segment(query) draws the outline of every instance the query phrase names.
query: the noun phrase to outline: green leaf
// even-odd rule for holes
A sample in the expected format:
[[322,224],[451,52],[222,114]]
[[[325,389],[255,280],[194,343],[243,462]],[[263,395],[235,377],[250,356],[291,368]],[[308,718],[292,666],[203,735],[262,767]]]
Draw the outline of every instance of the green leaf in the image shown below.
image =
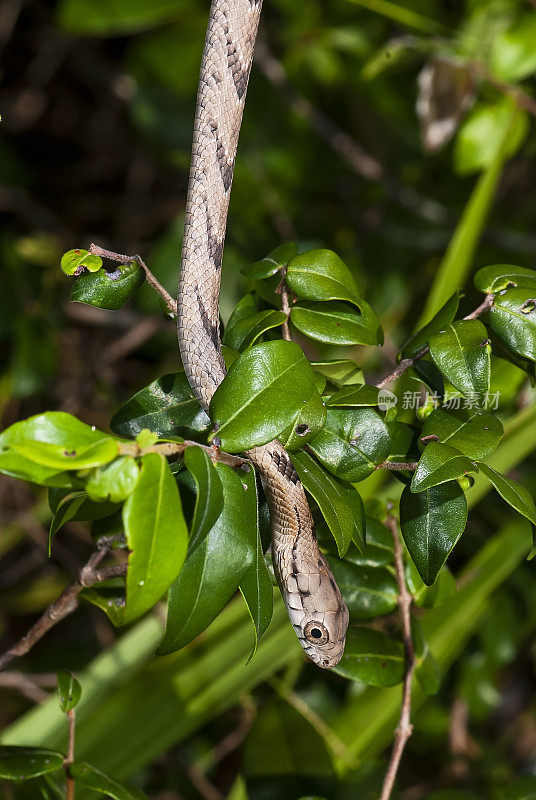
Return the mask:
[[148,800],[147,796],[139,789],[120,783],[95,767],[85,762],[80,761],[72,764],[69,769],[71,775],[74,779],[76,786],[84,787],[117,800]]
[[446,378],[465,395],[477,395],[480,404],[484,404],[484,396],[489,391],[490,377],[490,350],[486,328],[479,320],[461,320],[453,323],[444,330],[433,334],[430,338],[430,352],[436,364]]
[[350,626],[347,632],[343,657],[333,671],[349,679],[358,681],[366,685],[378,686],[382,687],[395,685],[403,681],[405,666],[404,654],[402,644],[380,631],[364,627]]
[[42,748],[11,746],[0,746],[0,777],[8,780],[19,781],[27,780],[41,775],[62,769],[64,757],[62,753]]
[[328,470],[337,477],[350,482],[356,482],[364,479],[374,471],[376,465],[388,458],[390,447],[390,437],[386,426],[381,418],[374,410],[367,408],[340,409],[328,408],[325,425],[318,435],[309,442],[309,447]]
[[158,435],[146,428],[144,428],[136,435],[135,440],[139,447],[143,449],[150,447],[158,441]]
[[102,259],[98,256],[89,254],[89,251],[82,249],[73,249],[64,254],[61,259],[61,268],[65,274],[71,276],[75,274],[79,274],[85,269],[92,273],[98,271],[102,266]]
[[77,279],[72,288],[70,296],[71,301],[79,302],[105,309],[114,311],[120,309],[143,283],[145,279],[145,273],[137,262],[133,262],[127,265],[121,265],[113,272],[109,272],[103,268],[93,274],[83,275]]
[[322,361],[315,361],[311,363],[315,370],[326,377],[329,382],[338,387],[360,384],[364,384],[363,372],[356,362],[345,359],[340,360]]
[[536,20],[533,14],[529,13],[521,16],[513,27],[498,32],[490,41],[491,46],[489,66],[494,76],[503,81],[514,83],[524,79],[536,71],[536,54],[533,43],[536,39]]
[[11,445],[12,449],[26,459],[40,465],[62,471],[87,469],[100,466],[108,463],[117,457],[119,450],[119,443],[117,439],[110,437],[106,437],[95,443],[77,448],[53,444],[45,442],[18,442]]
[[66,713],[70,710],[76,707],[81,697],[82,689],[78,680],[70,673],[66,671],[59,671],[57,676],[58,682],[59,703],[62,712]]
[[288,341],[280,340],[257,345],[242,353],[234,363],[213,396],[210,406],[210,413],[215,429],[208,439],[212,439],[216,431],[223,449],[229,452],[241,452],[254,446],[264,444],[275,438],[292,423],[297,412],[303,408],[303,404],[310,402],[313,394],[317,393],[313,370],[299,345]]
[[223,337],[223,343],[227,346],[240,352],[245,350],[255,343],[266,331],[281,326],[287,319],[287,315],[283,312],[271,309],[257,312],[243,317],[236,321],[232,325],[230,320]]
[[[307,453],[300,451],[293,455],[293,462],[304,488],[313,498],[317,504],[334,538],[340,555],[343,557],[354,537],[356,526],[361,530],[361,540],[364,540],[364,510],[359,514],[354,516],[352,502],[355,499],[344,485],[331,476]],[[352,489],[359,499],[355,501],[359,506],[360,498],[357,492]]]
[[514,352],[536,362],[536,302],[531,295],[536,295],[536,291],[530,292],[528,287],[523,289],[515,289],[503,290],[500,294],[495,296],[495,300],[489,315],[489,323],[492,328],[506,343]]
[[383,344],[383,332],[374,311],[365,301],[359,299],[359,312],[354,309],[346,303],[338,301],[324,302],[300,302],[292,307],[290,317],[292,322],[299,331],[313,339],[327,343],[343,345],[355,345],[359,344],[378,345]]
[[384,568],[361,567],[332,557],[329,563],[336,581],[339,587],[350,612],[350,617],[357,620],[372,619],[389,613],[396,608],[398,594],[396,581],[391,572]]
[[524,112],[519,111],[512,122],[512,101],[508,98],[492,104],[481,104],[472,111],[461,124],[455,143],[454,160],[456,171],[464,175],[489,167],[493,162],[500,150],[506,135],[508,135],[508,141],[503,152],[506,159],[514,155],[521,145],[527,134],[529,125],[528,115]]
[[421,627],[418,621],[414,618],[412,621],[412,636],[414,644],[415,662],[416,669],[415,674],[416,678],[426,695],[433,695],[437,693],[440,687],[441,675],[438,663],[431,652],[428,643],[425,638]]
[[352,385],[343,387],[326,399],[326,405],[329,407],[358,407],[377,406],[379,390],[374,386],[364,384],[360,385]]
[[222,511],[224,503],[223,488],[219,475],[207,453],[199,447],[187,447],[184,453],[184,464],[195,480],[197,490],[195,507],[191,529],[188,549],[191,553],[205,538],[216,522]]
[[296,296],[305,300],[319,301],[338,300],[344,300],[360,306],[361,300],[360,292],[352,274],[342,260],[333,251],[320,249],[310,251],[297,255],[288,263],[286,279],[288,287]]
[[478,472],[478,469],[469,458],[453,447],[437,442],[430,442],[425,448],[411,482],[411,492],[420,492],[448,481],[454,480],[470,472]]
[[148,29],[163,22],[176,18],[178,9],[177,0],[154,0],[149,4],[142,0],[115,0],[112,4],[98,0],[61,0],[56,10],[60,26],[70,33],[92,35],[115,36]]
[[408,485],[403,491],[400,502],[400,519],[402,536],[412,559],[424,583],[429,586],[433,584],[441,568],[464,530],[467,517],[467,503],[464,492],[455,481],[433,487],[417,494],[412,493]]
[[268,278],[274,275],[285,267],[290,260],[297,254],[298,248],[294,242],[288,242],[278,247],[270,253],[262,260],[246,266],[240,270],[243,275],[250,279],[259,280]]
[[496,294],[509,287],[518,288],[527,288],[536,289],[536,271],[512,265],[502,264],[497,264],[480,268],[475,275],[474,282],[476,288],[485,293],[489,293]]
[[440,309],[425,326],[412,335],[402,348],[400,353],[401,359],[410,358],[427,346],[428,346],[431,335],[445,328],[451,324],[457,312],[459,304],[459,292],[456,290]]
[[406,570],[406,578],[409,589],[414,599],[415,604],[419,607],[426,608],[431,608],[441,604],[445,600],[457,592],[456,580],[448,567],[444,565],[439,572],[437,578],[431,586],[427,586],[422,580],[412,560],[409,558]]
[[528,519],[534,524],[536,524],[536,510],[533,498],[528,490],[523,486],[512,479],[505,476],[483,463],[478,464],[480,470],[490,481],[502,498],[522,515]]
[[170,435],[188,437],[204,433],[210,429],[210,419],[194,396],[184,373],[173,373],[162,376],[138,392],[125,403],[113,417],[110,424],[112,430],[118,435],[135,438],[145,427],[163,437]]
[[165,633],[156,653],[163,655],[179,650],[203,631],[217,616],[234,593],[254,562],[257,546],[257,501],[254,472],[236,474],[229,466],[217,462],[215,466],[223,486],[224,504],[222,512],[206,537],[194,551],[190,553],[178,578],[169,591],[168,614]]
[[[531,775],[525,775],[517,778],[506,787],[502,788],[501,795],[501,800],[536,800],[536,777]],[[474,798],[469,798],[469,800],[479,800]]]
[[121,503],[134,491],[139,477],[139,468],[134,458],[128,456],[118,458],[111,463],[95,470],[86,483],[85,488],[91,500],[98,502],[108,501],[112,503]]
[[155,605],[178,576],[184,561],[188,543],[188,534],[178,489],[166,459],[158,454],[153,453],[143,456],[141,474],[135,489],[126,501],[123,511],[124,528],[130,552],[126,582],[126,601],[123,623],[129,622],[140,616]]
[[440,442],[458,450],[470,458],[479,460],[491,454],[496,448],[503,434],[503,427],[499,420],[490,412],[477,409],[457,410],[446,408],[437,408],[425,420],[420,439],[435,435]]
[[50,556],[52,539],[62,526],[71,521],[91,521],[104,518],[114,513],[121,505],[109,502],[92,502],[89,498],[86,492],[80,491],[78,492],[70,492],[64,495],[55,508],[49,531],[48,550],[48,555]]
[[302,447],[319,433],[325,423],[326,417],[326,407],[323,399],[318,391],[311,396],[310,402],[304,405],[296,414],[293,423],[278,436],[279,440],[286,450],[292,452]]
[[393,560],[393,541],[392,536],[385,526],[375,519],[371,517],[366,517],[366,543],[360,550],[352,544],[345,555],[345,560],[357,566],[366,567],[381,567],[390,565]]
[[258,525],[258,517],[257,515],[256,548],[253,563],[242,579],[239,587],[248,608],[254,627],[254,643],[248,662],[252,659],[256,652],[258,644],[269,625],[273,615],[273,589],[271,576],[265,560]]

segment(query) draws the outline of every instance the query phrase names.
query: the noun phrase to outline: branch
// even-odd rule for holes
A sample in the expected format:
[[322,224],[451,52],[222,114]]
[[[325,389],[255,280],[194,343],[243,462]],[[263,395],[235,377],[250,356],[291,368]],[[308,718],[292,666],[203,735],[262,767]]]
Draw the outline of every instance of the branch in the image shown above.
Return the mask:
[[104,539],[99,542],[99,549],[92,554],[85,565],[81,568],[76,578],[44,612],[37,622],[28,630],[26,634],[0,657],[0,672],[16,658],[26,655],[43,636],[55,625],[77,609],[79,602],[79,594],[85,588],[112,577],[123,576],[126,572],[127,564],[120,564],[100,569],[96,568],[109,551],[111,544],[110,539]]
[[281,295],[282,312],[286,314],[287,318],[285,322],[282,325],[282,334],[284,339],[291,342],[291,337],[289,324],[290,312],[291,311],[290,304],[289,293],[286,281],[286,267],[284,267],[282,271],[282,279],[275,291]]
[[176,455],[181,456],[187,447],[195,446],[200,448],[209,454],[213,462],[220,462],[233,467],[249,468],[250,464],[249,460],[238,455],[230,454],[220,450],[218,446],[207,446],[191,440],[186,440],[182,443],[166,442],[159,442],[146,448],[141,448],[135,443],[119,443],[119,453],[122,455],[129,455],[135,457],[139,457],[151,453],[156,453],[166,456]]
[[[410,368],[414,363],[422,358],[429,353],[429,347],[425,346],[412,357],[401,360],[397,367],[377,384],[377,388],[381,389],[388,384],[396,380]],[[492,307],[494,302],[494,294],[486,294],[483,301],[474,311],[463,317],[463,320],[470,320],[478,318]]]
[[375,466],[375,470],[382,469],[393,471],[415,471],[418,466],[418,462],[393,462],[385,461]]
[[399,538],[397,521],[391,513],[387,518],[386,523],[392,534],[394,546],[394,563],[398,588],[398,601],[400,612],[406,666],[403,687],[402,701],[399,721],[395,734],[395,739],[388,768],[385,776],[381,794],[379,800],[389,800],[392,792],[406,744],[411,736],[413,729],[411,722],[411,700],[412,682],[415,669],[415,655],[411,629],[411,607],[413,599],[406,585],[402,546]]
[[70,773],[69,767],[74,763],[75,729],[75,709],[73,708],[67,712],[68,732],[68,744],[67,755],[63,763],[64,768],[66,775],[66,800],[74,800],[75,792],[75,783]]
[[177,303],[155,277],[142,259],[140,255],[136,254],[132,256],[121,254],[107,250],[95,244],[91,244],[89,248],[89,252],[100,257],[123,263],[130,263],[134,261],[138,263],[145,273],[147,281],[163,299],[170,314],[177,315]]

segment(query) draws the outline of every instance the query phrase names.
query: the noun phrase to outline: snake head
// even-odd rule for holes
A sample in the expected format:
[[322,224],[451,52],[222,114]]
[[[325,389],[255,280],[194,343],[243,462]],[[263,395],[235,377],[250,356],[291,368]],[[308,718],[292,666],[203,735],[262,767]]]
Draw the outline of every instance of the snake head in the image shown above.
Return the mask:
[[302,564],[302,570],[291,575],[287,583],[289,615],[301,645],[308,657],[322,668],[331,668],[340,662],[344,651],[346,633],[349,621],[348,610],[323,554],[319,553],[313,570],[310,564]]

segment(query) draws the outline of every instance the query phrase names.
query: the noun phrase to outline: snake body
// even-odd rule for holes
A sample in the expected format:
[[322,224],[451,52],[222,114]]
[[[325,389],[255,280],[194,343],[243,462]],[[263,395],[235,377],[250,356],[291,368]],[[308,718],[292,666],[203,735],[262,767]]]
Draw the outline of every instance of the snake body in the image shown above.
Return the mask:
[[[240,128],[261,9],[262,0],[213,0],[203,53],[198,91],[178,295],[178,339],[183,365],[192,389],[203,408],[207,411],[214,392],[225,376],[219,329],[219,297],[221,266],[229,200]],[[312,660],[322,667],[331,667],[338,663],[343,654],[348,618],[348,611],[325,558],[318,547],[313,521],[302,484],[289,456],[278,441],[250,449],[246,454],[258,471],[270,509],[274,570],[292,623],[303,649]]]

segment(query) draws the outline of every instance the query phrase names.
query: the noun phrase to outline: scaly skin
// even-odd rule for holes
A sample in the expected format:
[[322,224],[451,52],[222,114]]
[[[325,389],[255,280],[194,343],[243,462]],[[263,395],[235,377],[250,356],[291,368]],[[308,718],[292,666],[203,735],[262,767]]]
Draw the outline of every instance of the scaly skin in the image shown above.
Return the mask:
[[[178,339],[183,364],[190,384],[201,405],[207,410],[214,392],[225,376],[219,331],[219,295],[222,255],[236,151],[261,8],[262,0],[213,0],[203,54],[197,100],[178,297]],[[333,667],[342,657],[348,620],[348,612],[326,560],[317,545],[313,522],[303,487],[289,456],[279,442],[274,441],[245,453],[257,469],[270,507],[274,569],[292,623],[303,649],[314,662],[323,667]]]

